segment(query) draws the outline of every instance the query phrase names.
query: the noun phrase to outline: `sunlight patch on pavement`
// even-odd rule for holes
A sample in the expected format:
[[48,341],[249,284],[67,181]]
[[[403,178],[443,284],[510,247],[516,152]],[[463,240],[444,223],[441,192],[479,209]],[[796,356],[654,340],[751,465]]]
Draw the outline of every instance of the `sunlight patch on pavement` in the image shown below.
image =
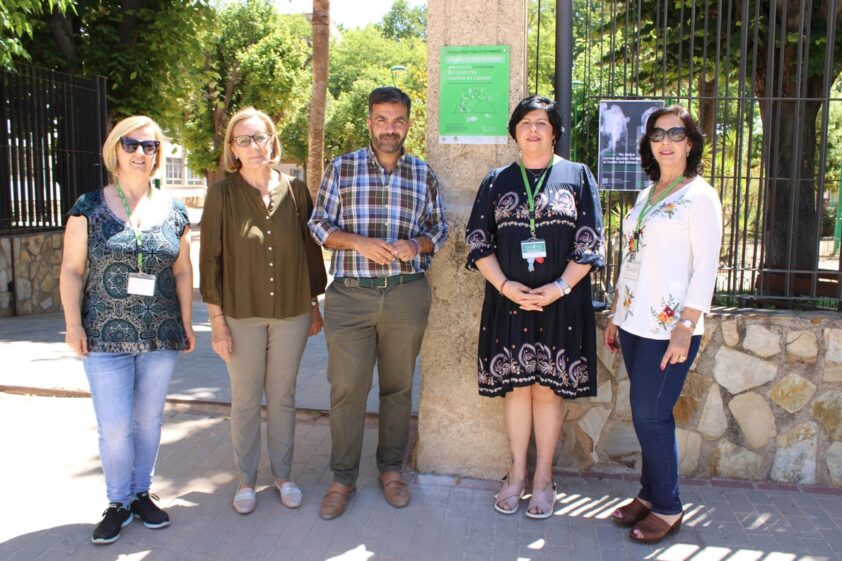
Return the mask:
[[151,550],[146,550],[148,551],[129,553],[131,554],[121,554],[117,556],[117,561],[140,561],[147,557],[151,552]]
[[528,545],[527,548],[530,549],[535,550],[539,550],[544,548],[546,543],[544,539],[543,538],[535,541]]
[[171,422],[165,423],[161,438],[161,445],[175,443],[187,438],[195,431],[207,431],[214,425],[222,425],[225,420],[220,418],[216,419],[201,418],[196,420],[185,420],[175,423]]
[[334,557],[329,558],[325,561],[365,561],[373,557],[374,553],[367,550],[366,546],[363,544],[353,549]]

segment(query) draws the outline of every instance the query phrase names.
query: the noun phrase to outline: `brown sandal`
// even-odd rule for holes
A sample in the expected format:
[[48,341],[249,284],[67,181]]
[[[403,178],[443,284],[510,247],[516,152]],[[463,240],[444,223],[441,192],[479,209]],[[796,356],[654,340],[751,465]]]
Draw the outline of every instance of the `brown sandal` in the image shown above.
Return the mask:
[[648,507],[636,497],[631,502],[617,509],[612,514],[612,521],[616,524],[623,527],[631,527],[635,525],[640,521],[647,517],[652,509]]
[[[645,518],[636,524],[629,534],[630,538],[635,542],[647,544],[655,544],[659,542],[664,538],[680,529],[683,519],[683,511],[678,519],[671,525],[666,522],[655,514],[651,513]],[[639,531],[643,537],[639,538],[634,534],[635,529]]]

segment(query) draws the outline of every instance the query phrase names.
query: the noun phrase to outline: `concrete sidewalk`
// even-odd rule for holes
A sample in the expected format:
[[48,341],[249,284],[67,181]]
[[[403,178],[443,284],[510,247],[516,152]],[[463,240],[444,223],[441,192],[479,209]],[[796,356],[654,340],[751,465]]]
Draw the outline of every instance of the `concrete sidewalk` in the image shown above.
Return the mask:
[[744,483],[684,482],[683,495],[687,511],[683,529],[656,547],[634,544],[607,519],[614,508],[636,492],[636,483],[626,479],[557,474],[560,497],[554,516],[544,522],[525,519],[523,511],[508,517],[492,511],[492,495],[498,483],[407,473],[414,499],[406,509],[394,510],[381,498],[374,461],[377,423],[368,420],[358,495],[345,515],[331,522],[318,519],[319,501],[331,477],[328,467],[330,441],[326,415],[300,413],[293,475],[306,495],[302,508],[292,511],[280,505],[265,462],[260,468],[257,511],[241,517],[230,506],[235,480],[228,421],[221,406],[168,407],[154,488],[173,519],[172,527],[153,531],[136,522],[125,528],[120,541],[108,546],[95,546],[88,540],[106,502],[98,455],[95,422],[90,399],[35,397],[0,394],[0,443],[2,447],[3,513],[0,528],[0,559],[10,561],[173,561],[177,560],[376,561],[606,561],[646,559],[660,561],[826,561],[842,559],[842,501],[839,495]]
[[[55,391],[60,394],[67,392],[89,392],[81,360],[72,353],[64,342],[64,322],[62,313],[53,313],[0,319],[0,355],[2,362],[0,369],[0,387],[30,388]],[[210,329],[206,307],[196,296],[193,307],[193,325],[198,339],[196,351],[181,355],[173,377],[169,394],[170,399],[230,404],[230,386],[224,362],[212,351],[210,340]],[[329,385],[327,381],[327,350],[323,333],[309,339],[301,364],[296,389],[296,402],[299,409],[325,411],[329,409]],[[376,376],[369,396],[367,410],[376,414],[378,407]],[[419,396],[419,371],[417,366],[413,391],[413,412],[417,411]]]
[[[0,369],[0,387],[27,388],[65,393],[88,392],[88,386],[81,361],[68,348],[64,342],[64,321],[62,313],[50,313],[0,319],[0,355],[2,362]],[[227,371],[223,361],[212,351],[207,309],[198,292],[199,278],[198,270],[200,239],[198,222],[201,216],[201,209],[187,207],[192,221],[191,244],[191,260],[194,270],[193,324],[197,337],[197,349],[192,353],[181,356],[170,386],[169,399],[230,404],[230,388]],[[329,385],[327,381],[327,349],[323,332],[309,339],[301,363],[296,389],[296,404],[299,409],[318,411],[329,411]],[[378,410],[377,372],[368,398],[367,412],[375,414]],[[420,357],[416,367],[413,388],[413,412],[417,413],[420,390]],[[329,270],[329,260],[324,265]]]

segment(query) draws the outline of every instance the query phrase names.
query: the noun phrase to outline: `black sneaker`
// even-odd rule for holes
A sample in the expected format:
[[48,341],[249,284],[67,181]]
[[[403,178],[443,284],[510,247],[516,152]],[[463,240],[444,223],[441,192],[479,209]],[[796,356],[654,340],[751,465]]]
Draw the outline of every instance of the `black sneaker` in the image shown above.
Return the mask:
[[133,521],[133,514],[126,506],[119,503],[111,503],[107,509],[103,512],[103,518],[94,530],[91,541],[95,544],[109,544],[119,540],[121,529],[129,524]]
[[170,525],[170,520],[167,513],[154,504],[153,499],[158,500],[157,495],[151,495],[147,492],[142,492],[137,494],[131,504],[131,512],[137,515],[142,521],[145,527],[153,529],[157,529],[166,527]]

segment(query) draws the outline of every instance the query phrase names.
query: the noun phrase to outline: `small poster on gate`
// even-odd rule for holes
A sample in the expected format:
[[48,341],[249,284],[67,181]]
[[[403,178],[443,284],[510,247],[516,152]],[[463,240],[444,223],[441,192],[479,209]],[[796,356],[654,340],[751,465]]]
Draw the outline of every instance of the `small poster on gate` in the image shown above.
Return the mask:
[[641,167],[637,144],[645,132],[646,122],[653,111],[664,106],[664,102],[660,100],[602,100],[599,105],[599,137],[598,182],[601,190],[629,191],[641,190],[649,184],[650,180]]

